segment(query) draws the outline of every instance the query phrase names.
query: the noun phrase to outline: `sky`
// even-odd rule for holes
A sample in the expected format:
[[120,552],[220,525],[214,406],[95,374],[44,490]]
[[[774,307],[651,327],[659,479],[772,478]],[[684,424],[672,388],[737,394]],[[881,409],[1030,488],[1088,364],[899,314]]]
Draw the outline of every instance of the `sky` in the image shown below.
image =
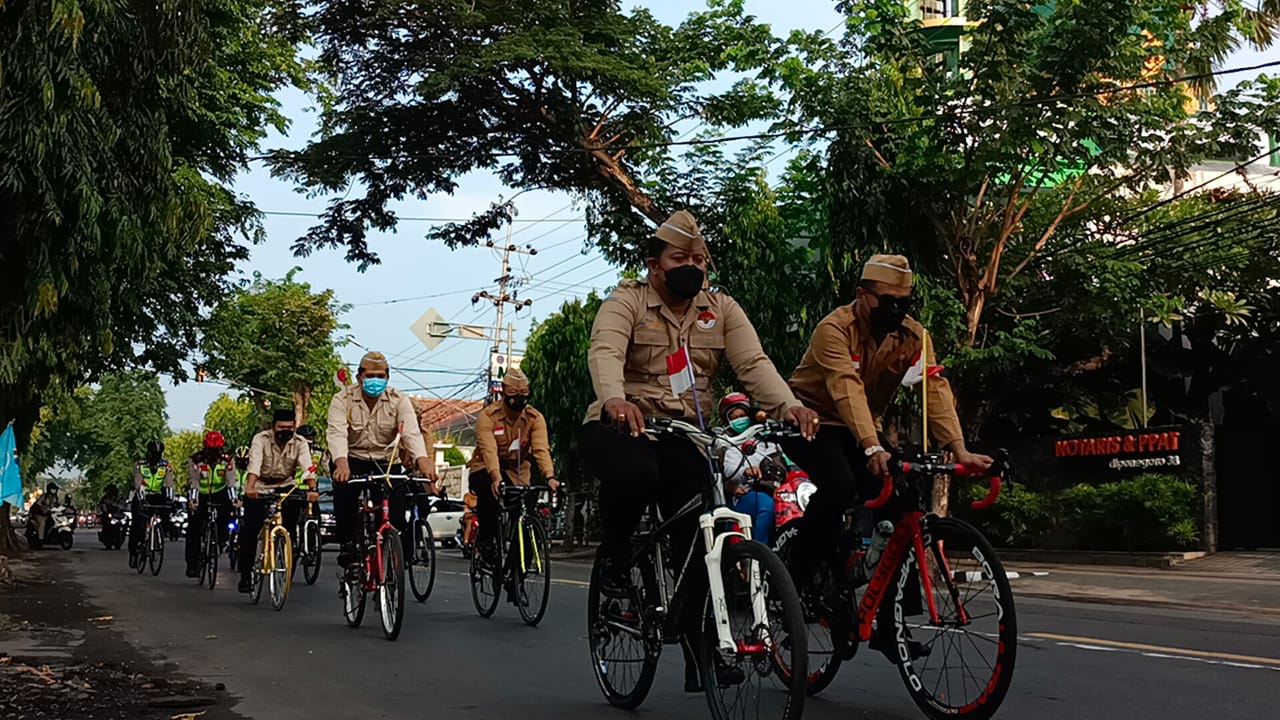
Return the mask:
[[[489,173],[474,173],[461,179],[457,193],[410,200],[394,205],[402,219],[395,233],[370,233],[370,245],[383,262],[362,273],[344,259],[342,249],[319,251],[306,258],[294,257],[289,246],[312,226],[330,198],[305,196],[289,182],[273,178],[262,164],[255,164],[235,181],[235,190],[252,200],[264,214],[265,242],[255,246],[237,270],[246,277],[260,271],[267,278],[280,278],[296,265],[302,268],[295,279],[310,283],[314,290],[333,289],[338,301],[352,306],[341,318],[354,342],[341,350],[344,361],[354,368],[365,347],[386,353],[393,367],[392,385],[410,393],[430,397],[477,398],[483,394],[483,385],[469,384],[488,363],[491,342],[450,337],[430,352],[410,333],[409,325],[431,307],[449,322],[492,326],[496,318],[492,303],[471,304],[472,295],[484,289],[496,291],[495,280],[501,273],[501,253],[484,247],[451,250],[424,238],[434,222],[410,218],[467,218],[500,198],[515,194]],[[513,228],[512,243],[538,249],[537,255],[513,255],[513,274],[520,282],[519,297],[534,299],[533,306],[503,320],[514,323],[517,352],[535,320],[552,314],[564,301],[615,285],[618,273],[592,248],[586,245],[582,214],[563,193],[539,191],[522,194],[516,202],[519,216]],[[828,31],[840,22],[832,0],[747,0],[746,9],[783,35],[797,28]],[[236,392],[214,382],[173,384],[165,382],[170,427],[176,431],[200,428],[207,405],[222,392]],[[316,129],[317,115],[312,102],[301,92],[289,89],[278,96],[291,125],[286,135],[273,132],[260,144],[264,150],[301,148]],[[651,0],[643,3],[662,21],[675,24],[703,4],[695,1]],[[1262,54],[1243,50],[1226,62],[1232,67],[1280,59],[1275,50]],[[1236,75],[1223,84],[1232,84],[1246,76]]]

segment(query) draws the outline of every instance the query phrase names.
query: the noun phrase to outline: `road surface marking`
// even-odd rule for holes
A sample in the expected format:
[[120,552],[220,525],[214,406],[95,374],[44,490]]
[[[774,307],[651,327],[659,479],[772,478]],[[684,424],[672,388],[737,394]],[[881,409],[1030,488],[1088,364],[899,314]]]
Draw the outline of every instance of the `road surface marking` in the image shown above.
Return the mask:
[[1081,644],[1136,651],[1153,657],[1172,656],[1202,659],[1207,658],[1231,662],[1280,667],[1280,659],[1274,658],[1180,648],[1102,639],[1049,633],[1027,633],[1026,637],[1057,641],[1075,646]]
[[[579,580],[552,578],[552,583],[555,584],[569,585],[583,587],[589,587],[589,582]],[[458,576],[469,577],[469,572],[451,571],[439,571],[443,574],[456,575]]]

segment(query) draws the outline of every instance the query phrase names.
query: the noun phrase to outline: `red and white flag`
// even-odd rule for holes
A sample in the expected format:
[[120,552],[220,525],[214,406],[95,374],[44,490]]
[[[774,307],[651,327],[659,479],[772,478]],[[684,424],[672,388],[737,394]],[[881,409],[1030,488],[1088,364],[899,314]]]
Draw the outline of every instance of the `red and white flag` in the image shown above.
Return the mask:
[[694,385],[695,380],[688,352],[687,346],[682,346],[678,351],[666,356],[666,361],[670,383],[674,397],[678,398]]
[[911,367],[903,378],[901,384],[905,387],[911,387],[920,383],[926,375],[931,378],[938,376],[943,372],[944,368],[940,365],[928,365],[926,371],[926,365],[924,361],[924,354],[922,349],[917,355]]

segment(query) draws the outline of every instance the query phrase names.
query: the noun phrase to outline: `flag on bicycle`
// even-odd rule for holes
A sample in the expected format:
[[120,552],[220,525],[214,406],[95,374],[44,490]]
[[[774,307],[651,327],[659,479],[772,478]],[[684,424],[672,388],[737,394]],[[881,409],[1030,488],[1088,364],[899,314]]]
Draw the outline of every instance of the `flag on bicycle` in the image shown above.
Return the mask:
[[911,387],[920,383],[926,376],[932,378],[940,375],[944,370],[943,366],[939,365],[925,365],[923,349],[917,353],[912,365],[904,376],[901,383],[905,387]]
[[674,397],[678,398],[685,392],[693,387],[695,380],[687,346],[683,344],[680,349],[665,357],[670,383]]

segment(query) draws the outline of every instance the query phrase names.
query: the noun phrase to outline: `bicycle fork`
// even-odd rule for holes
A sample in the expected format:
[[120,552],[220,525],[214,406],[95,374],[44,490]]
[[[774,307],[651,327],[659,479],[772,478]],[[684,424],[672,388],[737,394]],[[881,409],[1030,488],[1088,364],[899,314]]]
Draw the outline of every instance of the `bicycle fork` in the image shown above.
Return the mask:
[[[726,542],[750,541],[752,518],[726,507],[719,507],[700,516],[699,523],[707,550],[704,559],[708,576],[712,610],[715,623],[718,650],[727,661],[741,652],[760,650],[756,647],[739,647],[732,637],[722,569],[723,552]],[[752,625],[763,633],[762,641],[768,642],[769,624],[765,600],[761,591],[763,586],[758,567],[753,563],[747,581],[751,596]],[[737,529],[716,531],[716,523],[723,520],[733,521]]]

